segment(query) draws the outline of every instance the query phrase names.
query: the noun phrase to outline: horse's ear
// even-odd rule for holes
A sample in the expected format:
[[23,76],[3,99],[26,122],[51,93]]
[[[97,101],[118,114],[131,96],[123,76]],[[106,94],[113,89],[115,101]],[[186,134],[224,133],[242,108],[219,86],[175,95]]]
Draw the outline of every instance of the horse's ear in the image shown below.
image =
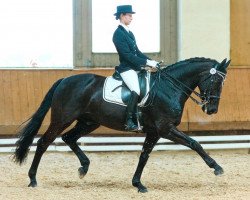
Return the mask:
[[224,65],[224,69],[228,69],[227,68],[229,65],[231,61],[230,59],[229,61],[227,61]]
[[220,67],[223,67],[227,61],[227,58],[226,58],[220,63]]
[[232,60],[227,60],[229,61],[225,62],[226,60],[225,58],[222,62],[222,63],[219,64],[217,68],[217,70],[222,72],[225,73],[226,73],[227,69],[227,68],[229,65],[231,61]]
[[227,60],[227,58],[225,58],[222,62],[218,64],[215,68],[220,71],[223,69],[225,69],[224,66]]

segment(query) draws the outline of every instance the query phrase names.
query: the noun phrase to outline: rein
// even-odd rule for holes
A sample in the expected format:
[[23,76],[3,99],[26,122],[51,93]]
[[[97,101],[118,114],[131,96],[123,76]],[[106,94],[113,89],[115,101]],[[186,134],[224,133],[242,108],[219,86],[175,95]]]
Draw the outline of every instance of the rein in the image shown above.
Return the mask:
[[[170,82],[177,87],[179,89],[187,96],[191,98],[193,102],[195,102],[197,105],[202,106],[208,103],[207,101],[201,99],[204,99],[204,96],[192,89],[187,86],[183,83],[177,79],[168,74],[162,73],[162,74],[165,78],[174,80]],[[190,95],[179,86],[173,82],[175,81],[179,84],[184,87],[189,91],[191,92],[191,95],[193,93],[198,97],[202,100],[201,101],[197,100],[197,99]]]
[[[202,106],[207,105],[205,104],[209,103],[211,98],[215,98],[220,99],[220,97],[219,96],[211,95],[210,94],[207,96],[203,94],[203,95],[197,92],[189,87],[188,86],[177,79],[166,73],[163,73],[162,68],[166,67],[164,66],[160,66],[156,69],[158,69],[157,74],[157,78],[154,82],[151,88],[152,89],[155,85],[156,82],[160,82],[160,78],[162,74],[166,79],[170,80],[172,84],[183,92],[186,96],[190,97],[192,101],[196,103],[197,105]],[[210,75],[206,79],[201,82],[203,82],[208,79],[211,78],[211,82],[213,82],[213,79],[212,79],[215,74],[217,74],[222,77],[223,81],[222,84],[224,83],[226,76],[227,75],[219,71],[214,68],[211,68],[209,71]],[[202,100],[198,100],[192,96],[191,96],[192,92],[194,94]],[[191,94],[190,95],[181,87],[183,87],[188,90]],[[152,104],[154,97],[153,98],[150,103],[150,105]],[[210,88],[209,92],[209,94],[211,90]],[[175,84],[178,83],[179,85]],[[206,70],[205,72],[207,72]],[[179,86],[180,85],[182,86]],[[155,97],[155,94],[154,95]]]

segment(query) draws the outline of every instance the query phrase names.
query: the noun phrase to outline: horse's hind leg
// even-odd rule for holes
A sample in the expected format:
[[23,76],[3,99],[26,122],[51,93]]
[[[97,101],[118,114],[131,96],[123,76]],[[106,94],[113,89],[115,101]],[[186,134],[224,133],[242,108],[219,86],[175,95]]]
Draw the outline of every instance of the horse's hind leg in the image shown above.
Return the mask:
[[190,137],[177,129],[177,128],[173,126],[167,135],[162,135],[163,138],[166,138],[171,140],[177,143],[181,144],[190,148],[198,153],[209,167],[215,169],[214,174],[217,175],[223,174],[223,170],[222,167],[217,164],[215,160],[210,157],[204,150],[200,144],[195,140]]
[[132,180],[132,184],[133,186],[138,188],[138,192],[142,192],[143,193],[147,192],[147,188],[141,183],[141,176],[144,168],[146,164],[149,157],[149,155],[152,151],[155,145],[159,139],[159,137],[155,135],[153,133],[151,134],[147,134],[147,135],[144,142],[142,152],[140,156],[138,165],[135,173]]
[[28,174],[30,179],[30,184],[27,186],[31,187],[35,187],[37,186],[36,175],[39,164],[42,156],[47,149],[48,147],[62,131],[70,125],[70,123],[64,126],[55,124],[50,124],[49,128],[47,130],[42,137],[38,140],[37,145],[37,147],[34,158]]
[[78,170],[79,174],[79,177],[82,178],[87,174],[90,162],[88,158],[83,152],[80,148],[77,143],[77,140],[81,137],[88,134],[98,128],[101,125],[92,122],[78,121],[74,128],[63,134],[62,139],[71,149],[76,155],[78,158],[81,164],[81,166]]

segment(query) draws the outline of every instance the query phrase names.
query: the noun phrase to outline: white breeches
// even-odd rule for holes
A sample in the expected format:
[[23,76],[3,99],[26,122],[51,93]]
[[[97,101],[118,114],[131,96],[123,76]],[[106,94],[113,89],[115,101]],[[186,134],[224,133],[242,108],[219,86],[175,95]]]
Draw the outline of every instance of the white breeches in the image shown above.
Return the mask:
[[132,70],[130,70],[120,73],[121,76],[123,80],[127,86],[130,90],[136,92],[139,96],[140,94],[140,90],[138,76],[136,71]]

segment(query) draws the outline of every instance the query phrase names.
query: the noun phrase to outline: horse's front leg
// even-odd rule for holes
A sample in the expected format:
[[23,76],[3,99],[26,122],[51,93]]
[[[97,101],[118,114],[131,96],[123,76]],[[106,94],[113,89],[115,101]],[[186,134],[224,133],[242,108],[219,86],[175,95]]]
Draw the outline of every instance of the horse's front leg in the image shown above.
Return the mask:
[[180,131],[174,126],[172,126],[169,130],[167,134],[161,134],[162,137],[168,139],[172,140],[173,142],[181,144],[190,148],[198,153],[209,167],[212,168],[214,168],[214,174],[216,175],[220,175],[224,172],[221,166],[217,164],[215,160],[210,157],[204,150],[200,144],[198,142],[187,135]]
[[140,156],[138,165],[132,180],[132,184],[133,186],[138,188],[138,192],[142,192],[143,193],[147,192],[147,188],[141,183],[141,176],[144,168],[146,164],[149,157],[149,155],[152,151],[155,145],[159,139],[159,137],[153,134],[148,133],[145,139],[143,146],[142,152]]

